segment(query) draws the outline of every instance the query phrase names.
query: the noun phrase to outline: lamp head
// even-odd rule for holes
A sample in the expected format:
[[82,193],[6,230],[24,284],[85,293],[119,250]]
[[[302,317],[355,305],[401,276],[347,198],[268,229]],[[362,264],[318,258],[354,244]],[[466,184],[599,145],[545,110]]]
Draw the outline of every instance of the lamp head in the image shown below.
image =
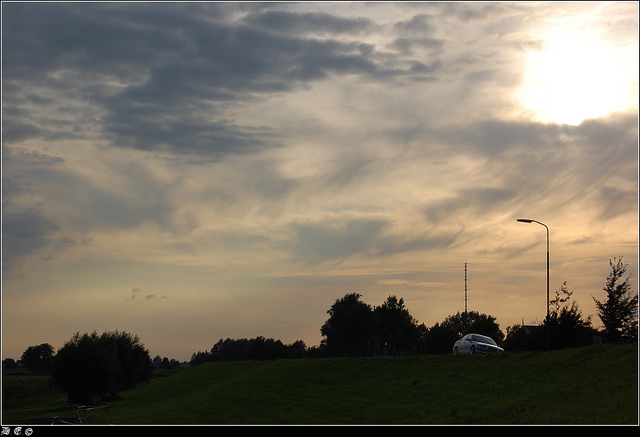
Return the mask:
[[532,223],[534,221],[531,219],[517,219],[518,222],[528,223]]

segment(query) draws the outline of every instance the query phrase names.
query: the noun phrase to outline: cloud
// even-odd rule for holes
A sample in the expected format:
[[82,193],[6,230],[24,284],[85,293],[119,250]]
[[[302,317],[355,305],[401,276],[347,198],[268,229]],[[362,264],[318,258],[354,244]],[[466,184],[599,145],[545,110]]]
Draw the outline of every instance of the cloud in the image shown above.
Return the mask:
[[[137,297],[141,295],[141,289],[139,288],[133,288],[131,292],[131,297],[126,299],[128,301],[136,301]],[[163,300],[169,298],[165,295],[164,295],[159,298],[154,294],[144,295],[144,300],[141,302],[149,301],[157,299]],[[140,301],[139,298],[138,301]]]
[[327,33],[333,35],[345,33],[350,34],[358,34],[366,31],[375,25],[370,19],[364,18],[354,18],[356,19],[338,17],[327,13],[296,13],[285,11],[272,11],[248,14],[244,19],[245,22],[252,25],[263,27],[272,31],[290,34],[309,33],[319,33],[323,34]]
[[516,198],[518,191],[511,189],[484,188],[470,188],[459,191],[455,197],[435,202],[425,208],[425,216],[430,222],[437,223],[454,219],[456,215],[460,215],[463,210],[466,215],[471,215],[476,217],[485,215],[501,209],[509,209],[508,202]]
[[133,291],[132,292],[131,297],[126,300],[132,301],[136,299],[136,298],[139,294],[141,290],[139,288],[135,288],[131,290]]
[[61,228],[35,208],[30,208],[20,212],[3,212],[2,229],[3,263],[3,267],[10,270],[19,267],[19,261],[26,256],[32,253],[41,253],[43,249],[50,246],[53,242],[56,234]]
[[387,223],[383,220],[348,219],[344,220],[331,219],[322,223],[314,224],[300,224],[294,225],[297,235],[297,239],[293,254],[296,259],[301,259],[313,264],[331,260],[339,260],[357,254],[367,254],[373,247],[373,241],[379,234]]
[[623,190],[613,187],[605,186],[600,189],[597,195],[601,211],[601,219],[609,219],[614,218],[620,215],[636,212],[638,211],[638,191]]
[[[637,41],[637,5],[629,3],[366,3],[13,3],[3,4],[3,293],[11,298],[5,326],[24,326],[29,317],[44,321],[32,330],[57,324],[40,316],[63,304],[73,329],[138,329],[141,337],[151,336],[154,349],[175,334],[175,326],[189,326],[221,336],[263,335],[294,342],[301,331],[307,344],[316,344],[326,308],[347,291],[366,293],[367,302],[383,301],[386,293],[401,290],[413,315],[431,325],[455,311],[463,262],[471,264],[471,305],[500,318],[538,319],[538,278],[544,284],[544,242],[541,231],[517,224],[516,217],[531,217],[548,223],[552,231],[552,276],[577,284],[576,296],[601,290],[595,261],[621,255],[637,264],[637,106],[572,125],[536,121],[518,98],[529,55],[554,47],[555,28],[599,29],[604,42],[625,51]],[[153,303],[169,297],[181,308],[160,318]],[[52,340],[21,332],[3,333],[3,340],[24,338],[28,345]],[[121,310],[132,302],[148,303],[145,316]],[[208,334],[187,333],[197,344],[183,359],[202,346]],[[90,290],[81,308],[74,290]],[[38,295],[23,303],[16,297]]]
[[[359,75],[372,80],[387,80],[394,77],[413,80],[432,79],[432,75],[439,67],[439,61],[402,60],[392,66],[395,60],[378,56],[371,45],[356,41],[346,42],[330,37],[368,28],[370,19],[344,19],[325,13],[296,14],[283,11],[270,11],[250,14],[241,21],[222,22],[214,18],[218,8],[195,15],[189,5],[156,5],[152,10],[143,5],[60,5],[35,8],[27,4],[12,4],[7,10],[22,17],[5,25],[3,63],[6,100],[14,114],[28,110],[23,96],[28,82],[32,99],[46,99],[37,90],[45,85],[63,98],[84,102],[62,120],[59,116],[52,125],[40,117],[29,123],[16,116],[5,119],[5,141],[14,142],[32,138],[82,138],[90,133],[72,118],[86,118],[87,101],[103,137],[113,145],[151,151],[195,154],[203,158],[217,159],[229,153],[251,153],[282,145],[280,137],[266,126],[239,123],[228,117],[229,110],[274,93],[292,92],[334,75]],[[293,30],[322,30],[330,35],[325,39],[295,36]],[[22,25],[31,28],[30,35],[23,38]],[[267,31],[277,24],[282,33]],[[406,49],[414,43],[398,43]],[[63,120],[70,128],[60,130]],[[26,76],[22,73],[27,64],[30,70]],[[142,23],[135,21],[145,15]],[[47,100],[49,106],[57,100]]]

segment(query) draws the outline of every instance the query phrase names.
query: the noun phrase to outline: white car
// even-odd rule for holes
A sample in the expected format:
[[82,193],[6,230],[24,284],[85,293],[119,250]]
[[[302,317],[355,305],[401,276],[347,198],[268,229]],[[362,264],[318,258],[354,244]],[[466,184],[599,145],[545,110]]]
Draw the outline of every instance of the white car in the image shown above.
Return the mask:
[[502,348],[498,346],[494,340],[486,336],[475,334],[467,334],[460,339],[454,344],[453,351],[454,354],[463,353],[467,353],[471,354],[480,353],[485,354],[491,352],[505,352]]

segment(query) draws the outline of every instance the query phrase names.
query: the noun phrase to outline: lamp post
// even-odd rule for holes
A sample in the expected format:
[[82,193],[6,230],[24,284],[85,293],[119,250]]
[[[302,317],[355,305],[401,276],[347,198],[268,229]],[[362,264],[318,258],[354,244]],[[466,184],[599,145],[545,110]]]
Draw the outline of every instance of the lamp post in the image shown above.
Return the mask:
[[547,316],[546,337],[546,342],[547,350],[549,350],[549,329],[548,325],[549,319],[549,263],[549,228],[544,223],[531,219],[517,219],[518,222],[527,223],[536,223],[541,225],[546,228],[547,243],[547,308],[546,312]]

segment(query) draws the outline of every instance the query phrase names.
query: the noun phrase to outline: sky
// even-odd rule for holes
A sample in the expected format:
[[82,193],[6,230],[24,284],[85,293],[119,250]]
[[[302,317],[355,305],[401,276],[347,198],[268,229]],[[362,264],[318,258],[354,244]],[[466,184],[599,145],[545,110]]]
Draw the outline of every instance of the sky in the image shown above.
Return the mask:
[[390,296],[402,297],[413,318],[429,327],[464,309],[494,316],[504,333],[509,325],[541,323],[546,314],[546,228],[536,223],[517,223],[518,217],[536,220],[549,227],[551,299],[565,281],[581,311],[600,327],[593,298],[603,300],[610,259],[624,257],[634,292],[638,291],[638,2],[423,3],[419,2],[219,3],[2,2],[2,357],[18,359],[28,347],[48,342],[57,350],[77,332],[125,331],[137,335],[151,354],[187,362],[195,351],[208,351],[218,340],[262,337],[317,346],[332,303],[350,293],[359,293],[363,302],[378,307]]

